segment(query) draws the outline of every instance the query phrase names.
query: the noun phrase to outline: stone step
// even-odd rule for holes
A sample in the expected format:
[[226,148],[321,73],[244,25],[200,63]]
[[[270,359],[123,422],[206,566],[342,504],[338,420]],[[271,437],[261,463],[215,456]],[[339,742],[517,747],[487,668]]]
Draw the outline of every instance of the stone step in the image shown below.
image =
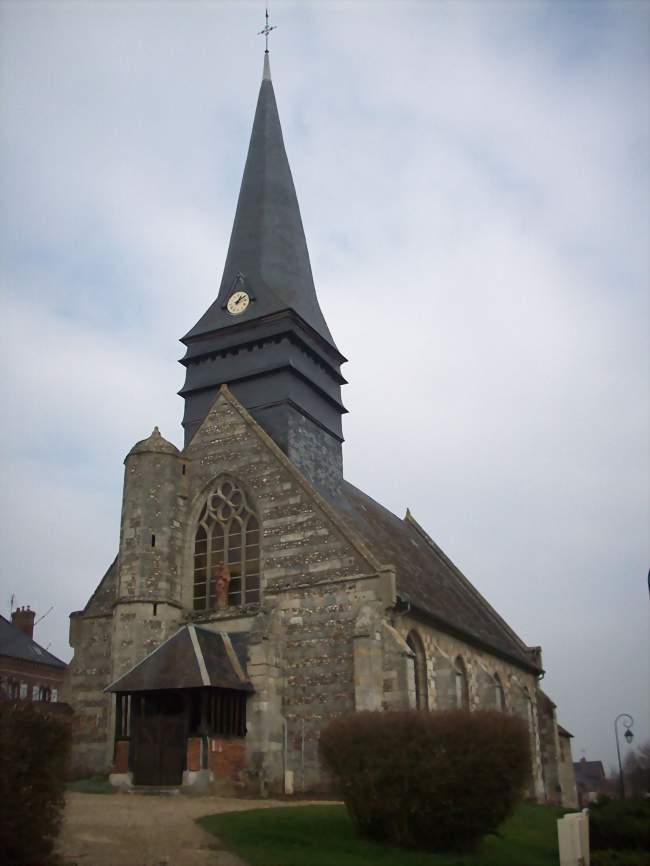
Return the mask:
[[128,789],[128,793],[162,796],[168,796],[180,794],[180,788],[177,786],[159,786],[135,785]]

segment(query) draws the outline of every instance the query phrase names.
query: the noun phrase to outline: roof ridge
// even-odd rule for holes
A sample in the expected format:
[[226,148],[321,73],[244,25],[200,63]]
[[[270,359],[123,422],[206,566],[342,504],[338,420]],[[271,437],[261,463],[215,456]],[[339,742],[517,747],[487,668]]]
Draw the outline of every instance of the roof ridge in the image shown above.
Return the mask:
[[[491,616],[488,611],[494,610],[422,528],[416,534],[416,527],[408,524],[380,503],[345,479],[342,488],[344,498],[338,504],[343,515],[349,514],[355,529],[376,548],[397,565],[396,572],[397,592],[409,600],[413,610],[422,614],[429,623],[449,634],[455,634],[463,640],[513,662],[519,666],[536,673],[540,671],[528,648],[515,638],[512,629],[501,627],[499,615]],[[449,612],[449,600],[453,600],[453,607],[458,602],[470,608],[475,621],[470,623]],[[415,561],[409,561],[409,557],[416,554],[410,548],[411,543],[418,551]],[[401,542],[408,542],[408,551],[400,548]],[[430,572],[432,568],[440,571],[439,575]]]
[[480,603],[485,606],[486,610],[497,624],[504,629],[526,654],[530,654],[531,649],[496,611],[485,597],[478,591],[474,585],[455,564],[418,522],[408,508],[403,521],[410,525],[426,542],[432,549],[454,572],[463,584]]

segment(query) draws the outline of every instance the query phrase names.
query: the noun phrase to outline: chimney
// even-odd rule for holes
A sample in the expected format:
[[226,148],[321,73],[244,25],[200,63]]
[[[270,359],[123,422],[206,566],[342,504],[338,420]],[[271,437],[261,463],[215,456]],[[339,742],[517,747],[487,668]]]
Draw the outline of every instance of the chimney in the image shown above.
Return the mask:
[[12,623],[27,635],[30,639],[33,638],[34,623],[35,617],[35,612],[31,610],[29,606],[25,607],[19,608],[12,612]]

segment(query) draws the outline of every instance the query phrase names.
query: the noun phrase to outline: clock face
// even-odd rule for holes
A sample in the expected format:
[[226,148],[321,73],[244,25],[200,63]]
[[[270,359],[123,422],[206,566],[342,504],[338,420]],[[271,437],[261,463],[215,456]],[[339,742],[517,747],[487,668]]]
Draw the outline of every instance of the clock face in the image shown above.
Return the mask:
[[230,314],[235,315],[243,313],[247,308],[250,302],[249,295],[244,291],[236,291],[229,297],[227,304],[227,309]]

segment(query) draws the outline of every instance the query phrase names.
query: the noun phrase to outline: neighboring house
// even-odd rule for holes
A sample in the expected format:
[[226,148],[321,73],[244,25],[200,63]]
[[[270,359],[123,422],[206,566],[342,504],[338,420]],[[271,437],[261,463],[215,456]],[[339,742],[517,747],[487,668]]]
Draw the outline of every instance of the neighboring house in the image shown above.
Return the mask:
[[33,640],[35,613],[28,606],[13,611],[11,623],[0,615],[0,698],[25,700],[40,703],[55,703],[59,701],[67,665]]
[[603,765],[601,761],[589,761],[582,757],[579,762],[573,763],[576,784],[579,803],[581,807],[597,800],[600,794],[606,793],[607,789],[607,782]]
[[[75,728],[74,763],[90,770],[111,769],[115,783],[176,785],[227,779],[258,790],[316,790],[327,786],[317,755],[320,730],[331,718],[358,710],[488,708],[520,716],[528,727],[532,758],[529,795],[541,801],[557,799],[557,748],[548,749],[542,766],[542,726],[548,742],[557,738],[553,713],[538,701],[538,681],[543,673],[540,647],[528,647],[471,584],[409,512],[400,519],[342,477],[342,355],[336,346],[317,301],[297,199],[285,151],[267,56],[225,269],[217,298],[185,337],[185,443],[182,452],[155,430],[126,455],[119,552],[83,610],[70,615],[70,642],[74,649],[66,690],[81,723]],[[179,319],[193,315],[179,297]]]

